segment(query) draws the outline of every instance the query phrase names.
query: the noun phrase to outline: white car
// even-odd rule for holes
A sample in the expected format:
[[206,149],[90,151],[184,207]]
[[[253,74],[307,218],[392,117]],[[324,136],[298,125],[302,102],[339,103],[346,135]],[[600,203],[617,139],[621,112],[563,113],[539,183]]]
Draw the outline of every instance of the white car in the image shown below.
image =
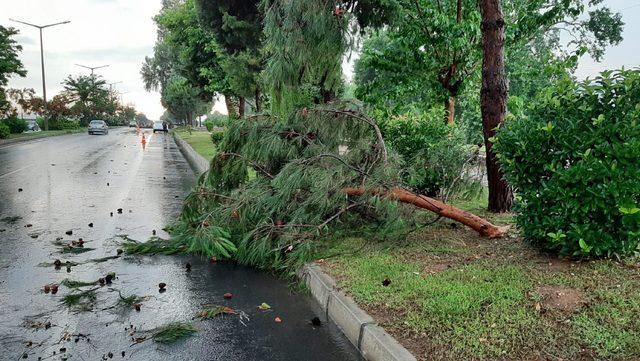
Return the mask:
[[156,131],[164,132],[168,132],[168,128],[163,121],[154,121],[153,124],[153,133],[158,132]]
[[104,135],[108,134],[108,127],[105,121],[101,120],[93,120],[89,123],[88,130],[88,134],[94,134],[99,133]]

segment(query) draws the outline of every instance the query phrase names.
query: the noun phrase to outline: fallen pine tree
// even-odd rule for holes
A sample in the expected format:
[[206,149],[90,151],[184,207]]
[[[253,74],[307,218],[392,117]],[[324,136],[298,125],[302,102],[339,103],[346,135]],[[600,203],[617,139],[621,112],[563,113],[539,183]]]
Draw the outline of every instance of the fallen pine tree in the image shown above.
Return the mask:
[[200,179],[196,188],[187,198],[179,222],[174,226],[173,239],[190,251],[216,257],[233,258],[243,263],[266,268],[284,270],[307,260],[315,244],[323,238],[338,234],[355,233],[372,237],[395,237],[418,217],[416,209],[424,209],[468,226],[484,237],[493,238],[501,237],[507,230],[477,216],[432,198],[417,194],[402,186],[399,156],[386,148],[381,131],[374,121],[361,112],[356,104],[344,102],[328,104],[311,109],[304,108],[283,119],[262,115],[236,121],[228,128],[208,171]]

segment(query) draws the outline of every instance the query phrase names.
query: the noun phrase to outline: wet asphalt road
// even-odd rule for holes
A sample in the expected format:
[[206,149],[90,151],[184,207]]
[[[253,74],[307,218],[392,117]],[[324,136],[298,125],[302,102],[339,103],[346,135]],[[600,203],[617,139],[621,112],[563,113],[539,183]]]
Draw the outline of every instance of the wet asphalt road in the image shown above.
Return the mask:
[[[286,283],[266,274],[231,264],[213,264],[195,257],[179,256],[134,257],[125,255],[102,262],[91,261],[116,254],[121,234],[140,240],[147,240],[155,229],[160,237],[169,236],[161,229],[177,216],[184,197],[194,182],[194,175],[169,135],[146,133],[149,141],[145,151],[141,148],[140,139],[131,129],[112,129],[108,136],[68,135],[0,147],[0,360],[36,359],[51,360],[108,360],[110,352],[114,359],[150,360],[353,360],[360,359],[354,349],[332,323],[314,327],[308,322],[313,316],[324,318],[319,308],[308,296],[294,293]],[[113,271],[118,275],[111,286],[95,287],[97,297],[91,311],[80,311],[61,304],[62,298],[73,291],[62,285],[56,295],[43,292],[44,284],[59,283],[66,278],[82,281],[94,281]],[[199,332],[193,337],[169,346],[157,344],[152,339],[134,345],[131,338],[149,336],[144,331],[174,321],[192,322]],[[232,314],[203,321],[195,318],[205,304],[225,305],[246,313],[248,320]],[[78,254],[65,253],[54,242],[67,242],[82,238],[90,251]],[[130,307],[115,307],[120,294],[145,297],[139,313]],[[56,260],[81,263],[68,269],[63,265],[58,271],[51,265],[41,265]],[[264,302],[272,306],[272,311],[260,311],[256,307]],[[158,282],[167,283],[167,292],[158,293]],[[227,292],[233,293],[233,299],[225,300],[222,295]],[[185,272],[186,262],[192,263],[192,273]],[[282,318],[281,324],[274,321],[276,317]]]

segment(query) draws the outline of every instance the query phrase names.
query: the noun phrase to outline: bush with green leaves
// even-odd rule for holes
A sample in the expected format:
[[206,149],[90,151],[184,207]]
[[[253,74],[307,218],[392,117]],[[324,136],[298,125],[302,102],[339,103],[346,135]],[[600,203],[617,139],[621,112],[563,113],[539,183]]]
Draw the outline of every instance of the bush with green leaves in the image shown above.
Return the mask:
[[507,121],[495,138],[495,148],[499,155],[499,161],[508,181],[514,188],[517,195],[517,222],[525,238],[536,246],[568,256],[608,256],[629,254],[637,250],[640,239],[640,106],[640,70],[606,71],[595,79],[577,83],[567,79],[544,92],[525,118]]
[[227,126],[229,119],[227,116],[219,114],[212,114],[214,115],[209,115],[204,123],[207,128],[208,131],[210,131],[215,127],[223,128]]
[[0,139],[4,139],[8,138],[10,134],[10,130],[8,126],[9,125],[3,124],[5,123],[0,122]]
[[[49,119],[49,130],[69,130],[76,129],[80,128],[80,122],[75,120],[69,119],[60,119]],[[44,130],[44,118],[38,118],[37,121],[40,128]]]
[[213,133],[212,131],[211,138],[213,143],[216,144],[220,143],[224,138],[224,131],[214,131]]
[[27,130],[27,126],[26,122],[22,119],[20,119],[15,116],[10,116],[12,117],[7,118],[2,121],[8,127],[11,134],[18,134],[23,132]]
[[463,185],[470,185],[470,180],[466,178],[464,172],[466,164],[472,160],[474,155],[470,147],[466,145],[464,130],[458,126],[445,124],[444,108],[434,108],[426,112],[420,113],[407,113],[396,116],[390,116],[378,112],[375,118],[380,119],[380,126],[386,141],[389,146],[401,155],[404,172],[403,177],[406,183],[418,192],[432,196],[441,196],[459,191]]

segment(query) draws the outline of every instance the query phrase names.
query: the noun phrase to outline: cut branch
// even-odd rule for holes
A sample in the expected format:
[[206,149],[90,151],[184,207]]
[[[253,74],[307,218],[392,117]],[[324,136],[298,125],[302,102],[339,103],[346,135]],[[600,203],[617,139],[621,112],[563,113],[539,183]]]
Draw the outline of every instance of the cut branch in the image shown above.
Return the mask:
[[342,191],[349,196],[360,196],[368,193],[376,195],[385,196],[403,203],[411,204],[417,207],[431,211],[443,217],[448,218],[461,223],[469,227],[478,232],[481,236],[489,238],[499,238],[506,234],[510,227],[506,226],[502,227],[494,225],[488,221],[473,214],[442,202],[435,199],[413,193],[401,188],[395,188],[387,190],[383,189],[346,188]]

